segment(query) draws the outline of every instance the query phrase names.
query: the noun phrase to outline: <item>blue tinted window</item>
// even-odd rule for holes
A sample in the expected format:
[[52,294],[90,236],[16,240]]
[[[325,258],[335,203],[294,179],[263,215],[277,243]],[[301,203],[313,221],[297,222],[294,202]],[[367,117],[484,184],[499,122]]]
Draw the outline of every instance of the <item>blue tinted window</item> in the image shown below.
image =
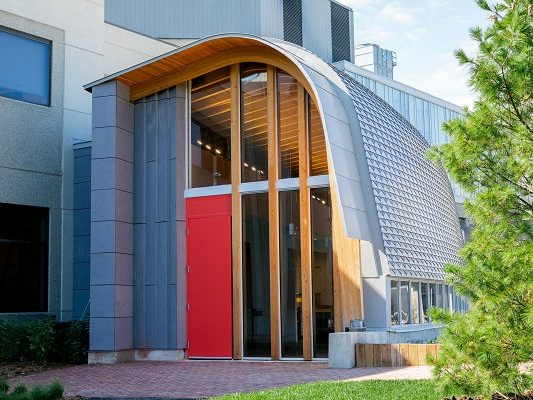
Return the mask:
[[49,105],[50,101],[50,42],[36,40],[0,29],[0,96],[6,97],[27,102],[44,105]]

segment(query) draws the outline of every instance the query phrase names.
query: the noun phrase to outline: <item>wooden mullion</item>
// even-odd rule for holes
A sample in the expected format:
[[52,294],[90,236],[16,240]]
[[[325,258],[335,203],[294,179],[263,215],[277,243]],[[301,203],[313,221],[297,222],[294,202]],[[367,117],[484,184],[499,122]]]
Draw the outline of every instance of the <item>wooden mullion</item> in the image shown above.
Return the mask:
[[269,265],[270,269],[270,311],[271,333],[271,356],[272,360],[280,360],[280,308],[279,271],[280,267],[279,256],[279,210],[278,195],[276,184],[278,175],[277,136],[277,118],[276,95],[276,72],[274,67],[268,65],[267,70],[267,102],[268,124],[268,187],[269,209],[269,249],[270,261]]
[[308,144],[306,112],[306,103],[304,87],[299,84],[298,97],[298,127],[299,149],[299,177],[300,219],[301,261],[302,310],[303,342],[303,360],[312,360],[312,293],[311,270],[311,244],[310,221],[310,211],[309,190],[307,182],[309,173],[308,160]]
[[233,285],[232,289],[233,325],[233,359],[242,359],[243,340],[242,325],[242,218],[241,197],[239,191],[239,186],[241,178],[240,123],[240,97],[239,64],[234,64],[230,68],[231,102],[231,183],[232,209],[232,281]]

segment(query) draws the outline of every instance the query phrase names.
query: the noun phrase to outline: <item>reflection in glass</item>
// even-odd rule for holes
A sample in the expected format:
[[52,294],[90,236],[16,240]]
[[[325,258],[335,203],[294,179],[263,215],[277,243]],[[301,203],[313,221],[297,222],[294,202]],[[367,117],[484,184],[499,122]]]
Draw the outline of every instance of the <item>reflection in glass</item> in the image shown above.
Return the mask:
[[279,192],[279,205],[280,267],[281,335],[281,357],[303,357],[302,307],[301,264],[300,239],[299,196],[298,191]]
[[242,229],[243,295],[243,326],[244,356],[251,357],[270,357],[270,295],[269,260],[268,193],[242,195],[242,211],[243,225]]
[[434,308],[437,307],[437,299],[436,288],[434,283],[430,284],[429,283],[430,297],[430,308]]
[[436,287],[436,300],[435,307],[440,308],[444,307],[443,306],[442,286],[441,284],[437,284]]
[[447,285],[443,285],[443,308],[444,310],[448,310],[449,308],[449,302],[448,291],[448,287]]
[[191,137],[190,160],[190,188],[221,185],[231,184],[231,114],[230,77],[229,66],[192,79],[191,92]]
[[317,107],[310,97],[307,95],[308,103],[308,116],[309,120],[308,124],[309,136],[309,145],[310,171],[309,176],[328,175],[327,155],[325,138],[321,118]]
[[398,289],[398,281],[392,280],[391,283],[391,325],[398,325],[399,323],[399,304],[398,300],[399,296]]
[[417,282],[411,282],[411,323],[415,324],[420,323],[419,314],[419,283]]
[[400,281],[400,294],[401,316],[401,324],[410,324],[410,318],[409,314],[410,308],[409,281]]
[[422,284],[421,282],[421,289],[422,309],[422,322],[424,323],[428,323],[429,321],[428,311],[429,307],[429,305],[428,284],[423,282]]
[[328,358],[328,342],[329,334],[334,332],[333,274],[333,260],[331,222],[331,204],[329,187],[310,190],[311,198],[310,206],[311,216],[311,257],[312,277],[314,344],[314,358]]
[[243,63],[241,66],[241,122],[242,182],[249,182],[267,180],[268,176],[268,155],[267,146],[268,140],[267,129],[268,125],[267,120],[267,74],[265,64],[249,63]]
[[297,80],[288,74],[282,71],[278,71],[277,76],[278,107],[279,151],[279,178],[293,178],[299,176],[298,117],[298,85]]

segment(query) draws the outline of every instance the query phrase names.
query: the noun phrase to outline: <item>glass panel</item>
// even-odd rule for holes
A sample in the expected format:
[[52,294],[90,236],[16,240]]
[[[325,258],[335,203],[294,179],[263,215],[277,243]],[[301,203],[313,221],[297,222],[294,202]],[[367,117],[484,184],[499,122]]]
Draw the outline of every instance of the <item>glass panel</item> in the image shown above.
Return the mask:
[[0,29],[0,96],[32,103],[48,106],[50,102],[51,46],[51,42],[31,39],[25,36],[6,31]]
[[268,193],[242,195],[243,235],[242,255],[243,259],[243,324],[244,356],[251,357],[270,357],[270,309],[269,260]]
[[310,97],[308,96],[309,111],[308,112],[309,124],[308,122],[309,138],[310,166],[310,176],[324,175],[328,174],[327,156],[325,138],[322,123],[318,109]]
[[328,341],[329,333],[334,333],[334,312],[333,289],[333,260],[331,222],[331,209],[330,192],[329,188],[311,189],[311,255],[313,298],[314,357],[320,358],[324,358],[328,357]]
[[443,308],[446,310],[450,309],[449,308],[449,302],[448,291],[448,287],[447,285],[443,285]]
[[436,308],[437,306],[437,299],[436,288],[434,283],[433,283],[429,285],[430,289],[430,308]]
[[411,322],[414,324],[420,323],[419,312],[419,283],[417,282],[411,282]]
[[428,284],[426,283],[421,283],[421,290],[422,312],[422,322],[424,323],[428,323],[429,321],[428,310],[430,306],[429,305],[429,299]]
[[241,134],[242,146],[241,150],[242,154],[242,182],[250,182],[267,180],[268,176],[268,156],[267,145],[268,141],[267,126],[267,74],[265,64],[249,63],[243,63],[241,66]]
[[410,324],[411,322],[409,313],[410,309],[410,301],[409,286],[409,282],[405,281],[400,281],[400,294],[401,316],[401,324]]
[[279,192],[280,263],[281,319],[281,357],[303,357],[302,305],[301,267],[300,244],[299,194],[298,191]]
[[441,284],[437,284],[436,287],[436,300],[435,307],[440,308],[444,307],[443,306],[442,286]]
[[48,209],[42,208],[3,204],[0,205],[0,313],[27,312],[48,312],[47,304],[48,292]]
[[201,76],[192,80],[191,89],[191,137],[190,160],[190,188],[221,185],[231,184],[231,110],[230,77],[229,66]]
[[298,84],[296,79],[284,72],[280,71],[277,74],[278,106],[279,147],[279,178],[291,178],[299,176],[298,117]]
[[399,300],[398,286],[399,282],[394,280],[392,281],[391,282],[391,325],[398,325],[399,323],[399,305],[398,298]]

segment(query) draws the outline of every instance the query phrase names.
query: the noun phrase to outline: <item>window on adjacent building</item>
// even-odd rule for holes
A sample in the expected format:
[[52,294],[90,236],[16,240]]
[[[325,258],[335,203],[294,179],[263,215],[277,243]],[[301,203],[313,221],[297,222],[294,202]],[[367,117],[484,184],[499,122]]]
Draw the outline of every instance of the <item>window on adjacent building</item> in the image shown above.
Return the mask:
[[46,312],[48,305],[48,209],[43,208],[4,204],[0,204],[0,313],[27,312]]
[[51,45],[49,41],[33,38],[20,33],[0,28],[0,96],[46,106],[50,105]]

